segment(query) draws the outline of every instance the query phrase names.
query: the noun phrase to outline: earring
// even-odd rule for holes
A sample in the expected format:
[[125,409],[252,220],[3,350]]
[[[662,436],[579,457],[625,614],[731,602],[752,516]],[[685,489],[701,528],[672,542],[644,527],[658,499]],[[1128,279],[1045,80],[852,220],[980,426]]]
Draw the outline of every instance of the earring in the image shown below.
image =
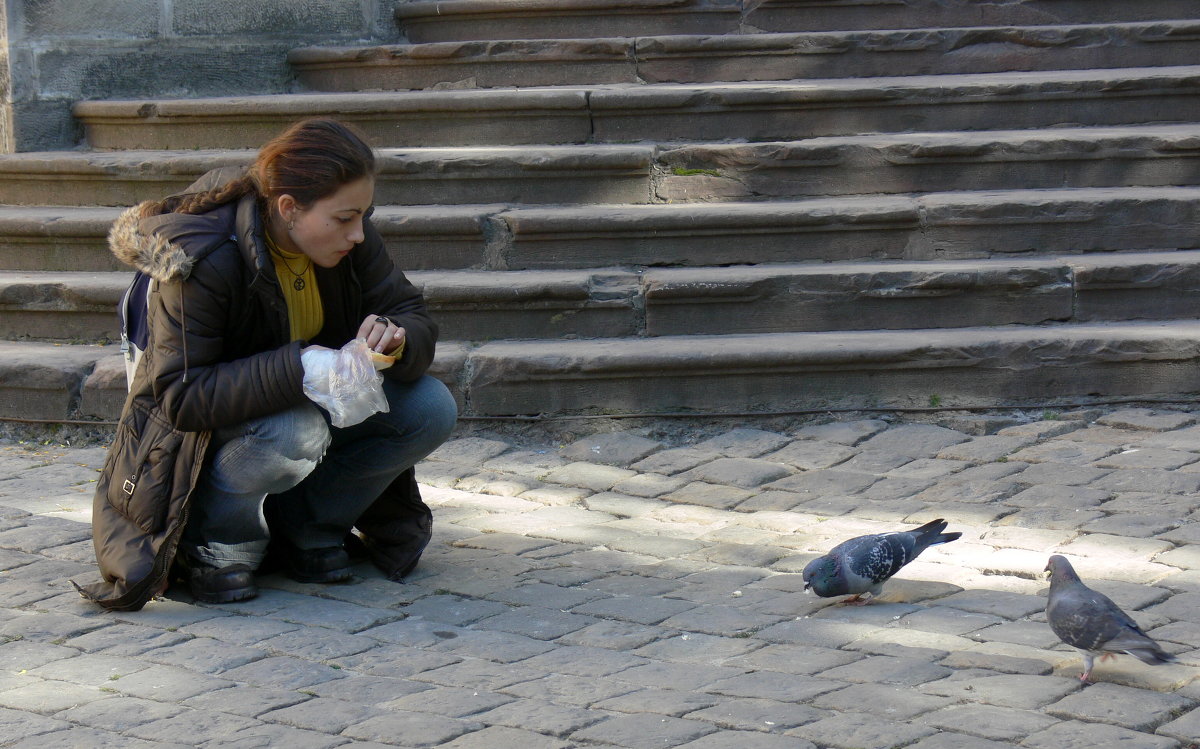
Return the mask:
[[290,231],[294,229],[294,219],[290,219],[286,228]]

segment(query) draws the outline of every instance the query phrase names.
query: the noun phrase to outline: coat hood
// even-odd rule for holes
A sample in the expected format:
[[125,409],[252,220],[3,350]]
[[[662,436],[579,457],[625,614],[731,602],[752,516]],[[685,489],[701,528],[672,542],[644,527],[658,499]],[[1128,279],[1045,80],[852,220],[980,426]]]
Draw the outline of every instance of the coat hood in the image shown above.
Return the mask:
[[169,235],[152,231],[142,225],[149,222],[142,218],[142,212],[148,201],[134,206],[122,212],[109,230],[108,241],[110,250],[118,260],[161,282],[177,281],[188,278],[195,260],[180,246],[172,241]]
[[[254,199],[233,201],[203,214],[166,213],[146,215],[150,201],[140,203],[122,212],[110,229],[108,241],[111,252],[120,261],[162,282],[179,281],[187,278],[199,256],[228,238],[237,242],[235,224],[239,203],[249,203],[241,211],[253,213]],[[202,192],[220,186],[244,173],[244,167],[222,167],[208,171],[180,194]],[[247,227],[253,228],[252,222],[247,222]]]

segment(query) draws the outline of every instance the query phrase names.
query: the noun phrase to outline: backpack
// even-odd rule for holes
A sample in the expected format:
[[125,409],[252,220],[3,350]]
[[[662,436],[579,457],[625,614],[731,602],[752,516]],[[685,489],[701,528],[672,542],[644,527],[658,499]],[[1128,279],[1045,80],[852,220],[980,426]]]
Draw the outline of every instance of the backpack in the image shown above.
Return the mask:
[[121,351],[124,359],[127,379],[127,390],[131,390],[135,371],[143,353],[148,345],[148,316],[149,294],[153,278],[138,270],[118,305],[121,336]]

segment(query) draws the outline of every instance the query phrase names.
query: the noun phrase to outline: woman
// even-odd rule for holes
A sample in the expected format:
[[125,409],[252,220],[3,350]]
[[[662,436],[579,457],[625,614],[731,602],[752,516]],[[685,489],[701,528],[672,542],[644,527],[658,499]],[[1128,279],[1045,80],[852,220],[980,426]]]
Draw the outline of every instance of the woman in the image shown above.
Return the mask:
[[[347,541],[363,546],[393,580],[411,571],[429,538],[432,517],[418,495],[411,467],[448,438],[457,416],[454,400],[442,383],[428,375],[438,333],[419,292],[392,263],[372,222],[374,154],[354,130],[329,118],[299,122],[265,145],[250,170],[231,180],[227,169],[209,173],[183,194],[130,208],[115,223],[108,239],[115,256],[154,278],[148,305],[149,346],[138,363],[116,435],[98,484],[93,513],[94,545],[104,581],[81,588],[82,594],[108,608],[136,610],[166,587],[172,563],[198,600],[220,603],[248,599],[257,594],[254,575],[272,545],[287,575],[304,582],[339,582],[351,576]],[[389,409],[343,429],[330,426],[328,415],[304,395],[305,351],[339,347],[357,337],[377,352],[395,355],[396,362],[382,372]]]

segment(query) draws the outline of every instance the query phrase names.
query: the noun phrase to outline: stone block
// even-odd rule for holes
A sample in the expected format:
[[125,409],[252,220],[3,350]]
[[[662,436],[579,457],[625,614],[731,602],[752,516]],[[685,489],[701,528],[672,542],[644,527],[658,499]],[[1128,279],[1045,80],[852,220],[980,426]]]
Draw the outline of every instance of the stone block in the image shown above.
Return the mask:
[[924,684],[918,687],[919,691],[930,694],[969,700],[989,705],[1027,710],[1034,710],[1057,701],[1080,688],[1078,680],[1030,675],[998,675],[994,676],[976,676],[972,678],[946,679]]
[[968,436],[960,432],[932,425],[910,424],[894,427],[876,435],[859,445],[864,450],[876,450],[916,458],[933,457],[944,448],[969,440]]
[[1192,425],[1169,431],[1152,434],[1141,438],[1138,443],[1143,447],[1163,448],[1181,450],[1188,450],[1196,447],[1196,441],[1200,436],[1200,426]]
[[856,455],[857,451],[832,441],[824,441],[813,439],[801,439],[788,444],[780,449],[762,456],[763,460],[784,463],[802,470],[814,470],[832,467]]
[[1101,723],[1070,721],[1064,721],[1027,737],[1022,743],[1031,749],[1088,749],[1099,746],[1115,746],[1123,743],[1143,749],[1174,749],[1177,745],[1174,739],[1131,730]]
[[693,481],[676,490],[660,496],[660,499],[675,503],[698,506],[718,510],[732,509],[753,495],[752,491],[734,486],[719,485],[700,481]]
[[113,421],[119,417],[127,395],[127,378],[125,360],[122,354],[99,359],[93,369],[84,380],[79,408],[80,415],[89,418],[98,418]]
[[172,7],[171,27],[180,36],[215,36],[262,33],[263,29],[270,29],[275,33],[310,34],[317,29],[337,30],[340,34],[364,35],[370,31],[369,19],[365,18],[361,4],[353,0],[302,0],[296,3],[283,0],[266,0],[255,4],[251,10],[230,0],[185,0],[175,2]]
[[1148,448],[1135,448],[1124,450],[1096,461],[1095,465],[1100,468],[1131,469],[1173,470],[1180,467],[1200,460],[1200,456],[1195,453],[1164,449]]
[[1142,430],[1150,432],[1168,432],[1192,425],[1196,422],[1196,417],[1190,414],[1170,411],[1157,411],[1153,409],[1135,408],[1116,410],[1097,419],[1097,423],[1127,429]]
[[1196,736],[1200,735],[1200,709],[1195,709],[1168,723],[1161,725],[1157,730],[1158,734],[1185,742],[1194,740]]
[[1024,509],[1012,514],[1008,514],[1000,520],[1000,525],[1022,528],[1048,529],[1055,530],[1076,530],[1086,523],[1104,516],[1101,511],[1067,507],[1034,507]]
[[[498,725],[534,731],[552,736],[563,737],[603,719],[604,714],[599,711],[561,705],[535,698],[530,697],[496,707],[474,717],[492,726]],[[526,741],[520,741],[518,745],[527,746]]]
[[580,742],[599,741],[633,749],[646,746],[647,744],[675,746],[689,742],[707,734],[715,732],[716,728],[710,724],[701,721],[676,718],[648,713],[613,715],[598,723],[575,732],[571,738]]
[[1189,494],[1200,490],[1200,474],[1149,469],[1126,469],[1114,472],[1097,480],[1090,485],[1095,488],[1115,492],[1147,492]]
[[1086,557],[1099,557],[1109,559],[1116,555],[1135,560],[1148,561],[1158,554],[1174,548],[1172,543],[1164,541],[1123,537],[1109,534],[1087,534],[1074,539],[1061,547],[1059,551],[1065,555],[1078,555]]
[[661,443],[627,432],[615,432],[592,435],[577,441],[561,449],[560,454],[569,460],[596,462],[626,468],[663,448]]
[[23,21],[23,34],[17,38],[34,38],[84,36],[100,36],[113,38],[154,36],[159,32],[162,7],[160,0],[131,0],[127,2],[113,3],[106,0],[39,0],[32,2],[22,1],[23,11],[18,17]]
[[1178,516],[1148,514],[1144,515],[1114,513],[1081,526],[1081,530],[1086,533],[1092,533],[1147,538],[1159,535],[1178,527],[1180,523]]
[[916,693],[911,689],[891,684],[861,683],[817,697],[812,704],[816,707],[851,713],[885,714],[892,720],[910,720],[920,715],[944,708],[952,703],[951,699]]
[[650,455],[629,467],[637,470],[672,475],[720,457],[720,452],[703,450],[693,447],[683,447],[666,449]]
[[1011,436],[1007,437],[996,435],[985,435],[965,442],[950,446],[942,450],[937,454],[939,458],[977,463],[991,462],[1007,456],[1033,442],[1033,438]]
[[787,733],[836,749],[858,749],[865,746],[874,749],[894,749],[911,745],[919,739],[937,733],[933,729],[919,725],[883,719],[863,720],[862,716],[851,713],[842,713],[793,729]]
[[[1002,499],[1005,504],[1018,507],[1041,508],[1082,509],[1099,506],[1112,496],[1111,492],[1091,487],[1036,485]],[[1024,478],[1023,472],[1017,479]]]
[[877,419],[865,419],[861,420],[837,421],[822,424],[802,427],[795,432],[797,438],[832,442],[849,446],[853,446],[858,444],[888,427],[888,422]]
[[1050,727],[1058,722],[1054,719],[1034,711],[986,705],[967,704],[949,706],[924,716],[918,721],[936,728],[951,730],[998,741],[1017,741],[1032,733]]
[[701,465],[681,474],[679,478],[750,489],[792,474],[789,468],[776,461],[747,458],[722,458]]
[[[829,711],[819,710],[808,705],[760,699],[733,699],[725,698],[719,705],[692,713],[692,718],[708,721],[723,729],[722,735],[729,733],[745,740],[742,732],[749,731],[760,732],[767,728],[777,732],[815,721],[829,715]],[[785,741],[796,742],[795,737],[786,737]],[[802,744],[794,749],[810,749]],[[736,746],[748,746],[740,743]]]
[[710,734],[680,746],[687,749],[817,749],[815,744],[792,737],[777,736],[756,731],[736,731],[724,730],[718,733]]
[[[922,659],[876,655],[872,655],[847,665],[837,667],[820,673],[820,677],[860,684],[882,685],[911,688],[917,685],[943,678],[951,673],[950,669]],[[949,704],[946,700],[928,700],[929,710]]]
[[1047,714],[1070,720],[1107,723],[1138,731],[1149,733],[1187,709],[1193,706],[1193,701],[1174,694],[1164,694],[1110,684],[1096,684],[1083,691],[1070,695],[1044,709]]
[[38,53],[39,79],[43,98],[82,99],[117,98],[141,98],[152,92],[207,96],[224,96],[234,91],[250,94],[271,94],[288,90],[291,75],[283,59],[289,46],[287,42],[262,39],[251,42],[209,41],[203,44],[174,38],[100,44],[89,39],[66,40]]
[[404,735],[408,741],[431,745],[435,745],[447,743],[464,734],[482,729],[482,724],[437,715],[400,711],[396,711],[371,717],[350,726],[343,731],[342,735],[363,741],[378,742],[392,741],[397,736]]
[[718,436],[703,441],[694,446],[696,450],[718,453],[730,458],[753,458],[758,457],[769,451],[780,448],[789,442],[788,438],[775,432],[745,428],[737,428]]

